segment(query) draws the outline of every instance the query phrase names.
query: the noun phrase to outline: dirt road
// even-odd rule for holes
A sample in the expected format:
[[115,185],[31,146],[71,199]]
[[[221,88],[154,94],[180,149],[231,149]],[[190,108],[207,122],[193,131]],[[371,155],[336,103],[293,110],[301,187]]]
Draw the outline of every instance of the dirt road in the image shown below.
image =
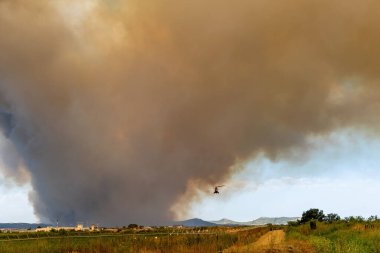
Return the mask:
[[238,247],[236,246],[231,247],[223,251],[223,253],[235,253],[240,252],[238,253],[253,252],[282,252],[283,245],[282,244],[285,240],[285,234],[283,230],[276,230],[268,232],[262,236],[255,242],[254,243]]
[[274,230],[276,231],[271,231],[267,233],[262,236],[254,243],[253,244],[257,247],[266,247],[280,244],[281,243],[285,240],[285,234],[283,230]]
[[223,253],[283,253],[316,253],[317,251],[308,243],[304,241],[300,240],[291,240],[289,241],[285,240],[285,232],[282,230],[276,230],[265,233],[258,240],[253,243],[245,245],[235,245],[227,249],[223,250]]

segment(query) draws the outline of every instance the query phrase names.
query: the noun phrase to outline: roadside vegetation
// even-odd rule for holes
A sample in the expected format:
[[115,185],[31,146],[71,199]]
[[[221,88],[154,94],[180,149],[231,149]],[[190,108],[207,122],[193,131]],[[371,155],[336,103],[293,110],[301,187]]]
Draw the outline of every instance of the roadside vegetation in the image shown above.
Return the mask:
[[324,215],[322,210],[315,209],[311,209],[303,213],[301,220],[294,222],[290,222],[286,230],[286,244],[297,245],[304,248],[304,252],[339,253],[361,253],[380,252],[380,221],[377,216],[372,216],[366,219],[360,216],[352,216],[342,219],[336,214],[330,214]]

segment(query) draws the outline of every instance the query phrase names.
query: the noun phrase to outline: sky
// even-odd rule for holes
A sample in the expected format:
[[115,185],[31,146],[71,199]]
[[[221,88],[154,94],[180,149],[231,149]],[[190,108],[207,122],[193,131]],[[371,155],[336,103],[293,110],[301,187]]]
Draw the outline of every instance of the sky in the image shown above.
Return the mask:
[[[380,159],[378,155],[380,144],[380,139],[367,136],[359,131],[349,130],[331,134],[326,140],[312,140],[316,147],[302,162],[280,161],[274,162],[264,158],[258,159],[248,164],[241,173],[235,176],[234,180],[221,189],[223,196],[206,196],[201,203],[192,206],[192,216],[210,220],[215,220],[227,218],[239,221],[247,221],[263,217],[300,217],[302,213],[310,208],[320,208],[326,213],[338,213],[341,217],[356,216],[368,217],[372,215],[380,215],[380,206],[375,199],[380,195],[379,179]],[[240,189],[235,185],[241,185]]]
[[12,223],[21,222],[34,223],[38,222],[38,218],[34,214],[33,207],[30,202],[28,196],[31,189],[31,185],[25,185],[21,187],[13,184],[3,176],[1,176],[0,181],[0,202],[2,206],[2,210],[0,212],[1,218],[0,223]]
[[[109,226],[126,225],[131,223],[155,225],[168,223],[175,219],[191,218],[251,220],[260,216],[299,216],[306,209],[314,207],[343,215],[377,215],[378,208],[372,199],[377,196],[378,160],[380,120],[378,116],[380,109],[380,49],[380,2],[376,0],[327,0],[311,1],[295,0],[211,1],[137,0],[36,1],[4,0],[0,2],[0,35],[0,77],[0,158],[1,190],[7,213],[1,213],[1,220],[20,221],[19,211],[25,212],[25,220],[71,224],[81,221]],[[223,185],[220,195],[209,194],[215,185]]]

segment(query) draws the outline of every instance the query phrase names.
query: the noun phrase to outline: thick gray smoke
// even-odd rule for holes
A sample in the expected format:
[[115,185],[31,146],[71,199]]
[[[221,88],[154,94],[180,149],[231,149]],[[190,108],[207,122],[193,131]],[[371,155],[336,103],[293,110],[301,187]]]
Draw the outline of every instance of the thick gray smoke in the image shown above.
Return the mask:
[[32,199],[36,213],[41,219],[69,223],[88,221],[109,225],[134,223],[147,224],[162,223],[173,218],[172,206],[181,198],[181,213],[195,199],[194,188],[204,190],[229,178],[239,166],[259,152],[264,152],[269,158],[286,157],[288,150],[306,147],[305,137],[325,134],[342,127],[366,127],[374,129],[378,126],[380,60],[380,2],[375,0],[347,1],[330,0],[306,1],[296,0],[202,1],[148,1],[86,1],[82,3],[41,0],[35,1],[0,0],[0,124],[4,135],[13,146],[8,153],[15,153],[8,163],[16,180],[23,178],[19,164],[23,165],[29,173],[33,189]]

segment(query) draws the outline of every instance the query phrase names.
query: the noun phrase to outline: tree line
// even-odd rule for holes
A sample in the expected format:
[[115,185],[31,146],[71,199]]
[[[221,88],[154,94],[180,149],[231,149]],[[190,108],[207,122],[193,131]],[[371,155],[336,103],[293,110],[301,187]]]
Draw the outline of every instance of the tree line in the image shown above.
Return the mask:
[[292,221],[288,222],[288,225],[297,225],[304,224],[308,222],[317,222],[315,221],[331,223],[339,221],[352,222],[371,222],[379,220],[378,216],[377,215],[373,215],[367,218],[367,219],[361,216],[349,216],[342,219],[338,214],[334,213],[332,213],[324,214],[323,210],[321,210],[316,208],[312,208],[308,210],[303,212],[302,217],[296,221]]

